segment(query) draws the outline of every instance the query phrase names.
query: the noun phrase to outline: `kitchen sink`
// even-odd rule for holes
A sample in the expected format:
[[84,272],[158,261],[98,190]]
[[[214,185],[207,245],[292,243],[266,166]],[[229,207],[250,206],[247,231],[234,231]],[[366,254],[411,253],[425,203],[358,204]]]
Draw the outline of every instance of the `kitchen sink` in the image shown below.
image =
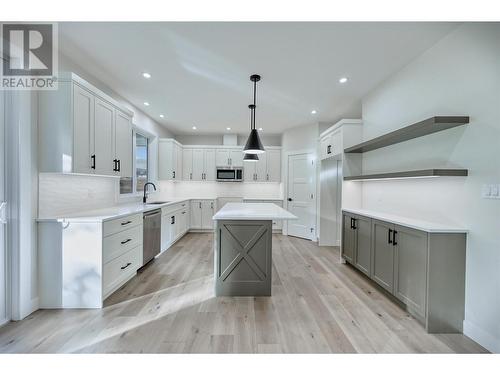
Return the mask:
[[171,201],[154,201],[152,202],[148,202],[145,204],[150,205],[159,205],[168,203]]

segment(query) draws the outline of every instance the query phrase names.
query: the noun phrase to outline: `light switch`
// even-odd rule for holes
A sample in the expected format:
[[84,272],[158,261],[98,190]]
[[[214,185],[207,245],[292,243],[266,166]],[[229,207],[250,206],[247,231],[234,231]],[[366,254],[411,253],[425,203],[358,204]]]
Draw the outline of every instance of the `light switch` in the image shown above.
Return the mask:
[[499,198],[499,190],[500,186],[495,184],[490,186],[490,196],[494,198]]
[[482,198],[490,198],[491,194],[491,185],[487,184],[484,184],[482,187],[481,194]]

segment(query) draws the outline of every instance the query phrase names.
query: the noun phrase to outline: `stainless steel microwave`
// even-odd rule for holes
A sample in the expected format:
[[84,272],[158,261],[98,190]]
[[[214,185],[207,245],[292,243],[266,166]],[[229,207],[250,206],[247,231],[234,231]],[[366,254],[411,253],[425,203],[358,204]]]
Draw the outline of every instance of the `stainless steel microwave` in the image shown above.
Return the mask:
[[216,170],[216,179],[217,181],[228,182],[239,182],[243,181],[243,168],[241,167],[217,167]]

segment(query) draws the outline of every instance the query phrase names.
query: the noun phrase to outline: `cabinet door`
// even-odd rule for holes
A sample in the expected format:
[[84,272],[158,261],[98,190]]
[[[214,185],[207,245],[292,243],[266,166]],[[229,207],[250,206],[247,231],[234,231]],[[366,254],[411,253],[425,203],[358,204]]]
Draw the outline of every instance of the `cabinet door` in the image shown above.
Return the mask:
[[320,140],[320,154],[321,160],[325,159],[331,156],[331,136],[329,135],[330,136],[326,136]]
[[257,181],[262,182],[267,181],[267,151],[266,153],[260,154],[258,155],[259,159],[259,161],[255,162],[256,180]]
[[243,169],[244,181],[247,182],[255,181],[256,166],[256,162],[254,161],[245,161],[244,164]]
[[331,154],[334,155],[338,155],[342,153],[343,152],[342,145],[342,135],[341,131],[343,130],[339,130],[332,134],[331,139]]
[[160,140],[158,146],[158,180],[172,180],[173,178],[175,165],[176,165],[175,155],[173,142],[169,140],[165,141]]
[[230,151],[225,149],[217,149],[216,152],[216,166],[218,167],[229,166]]
[[372,220],[372,247],[373,255],[372,276],[373,280],[392,293],[394,290],[394,248],[392,241],[392,237],[394,228],[393,224],[388,223],[376,220]]
[[354,232],[351,226],[353,217],[345,214],[343,216],[342,246],[342,254],[343,258],[352,264],[354,260],[355,244],[355,239]]
[[183,151],[182,147],[177,144],[175,144],[176,159],[175,170],[175,180],[182,180],[183,161],[182,156]]
[[74,144],[73,157],[73,172],[78,173],[93,173],[91,156],[93,155],[93,148],[94,140],[93,136],[94,126],[94,96],[84,89],[73,83],[73,140]]
[[395,296],[404,303],[411,309],[418,313],[421,317],[425,317],[427,277],[428,234],[417,230],[395,225],[395,285]]
[[200,201],[191,201],[190,214],[190,227],[193,229],[202,229],[202,202]]
[[177,239],[178,223],[177,225],[178,218],[176,217],[176,213],[170,213],[168,216],[168,220],[169,224],[168,226],[170,234],[169,232],[169,234],[171,241],[171,243],[175,241]]
[[243,165],[243,154],[242,149],[232,149],[234,150],[230,150],[229,159],[230,157],[230,165],[234,167],[242,167]]
[[213,216],[215,213],[215,205],[214,201],[211,201],[205,200],[203,201],[202,202],[202,229],[213,229],[214,227],[213,220]]
[[355,248],[354,265],[361,271],[367,275],[371,277],[371,232],[372,228],[371,219],[361,216],[355,216],[354,221],[355,231]]
[[115,109],[115,157],[118,162],[119,171],[115,172],[118,176],[132,178],[132,145],[133,141],[132,132],[132,121],[129,116]]
[[194,149],[193,152],[193,180],[200,181],[204,180],[204,153],[203,149]]
[[205,150],[204,151],[204,166],[205,180],[208,181],[215,181],[216,175],[216,153],[215,149],[207,149]]
[[184,149],[183,152],[183,170],[182,179],[187,181],[192,180],[193,180],[193,150],[191,149]]
[[163,215],[161,219],[161,251],[164,251],[168,249],[171,243],[171,232],[170,225],[171,227],[170,220],[170,215]]
[[267,169],[266,180],[272,182],[281,182],[281,150],[270,150],[266,152],[267,156]]
[[113,106],[95,97],[94,126],[94,143],[95,165],[95,173],[103,175],[114,175],[114,165],[113,161],[115,152],[114,147],[114,114],[115,110]]

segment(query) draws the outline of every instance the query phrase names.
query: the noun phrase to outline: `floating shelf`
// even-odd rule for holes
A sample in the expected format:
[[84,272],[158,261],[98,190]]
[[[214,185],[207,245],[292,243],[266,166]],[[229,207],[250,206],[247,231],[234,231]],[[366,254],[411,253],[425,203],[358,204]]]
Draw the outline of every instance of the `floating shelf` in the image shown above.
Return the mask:
[[446,176],[459,176],[463,177],[468,175],[468,169],[426,169],[424,170],[419,170],[405,171],[385,173],[362,175],[352,176],[347,176],[343,179],[347,181],[354,180],[363,180],[386,179],[415,178],[435,177]]
[[436,116],[430,118],[386,134],[345,149],[344,153],[362,153],[374,150],[434,133],[469,123],[469,116]]

